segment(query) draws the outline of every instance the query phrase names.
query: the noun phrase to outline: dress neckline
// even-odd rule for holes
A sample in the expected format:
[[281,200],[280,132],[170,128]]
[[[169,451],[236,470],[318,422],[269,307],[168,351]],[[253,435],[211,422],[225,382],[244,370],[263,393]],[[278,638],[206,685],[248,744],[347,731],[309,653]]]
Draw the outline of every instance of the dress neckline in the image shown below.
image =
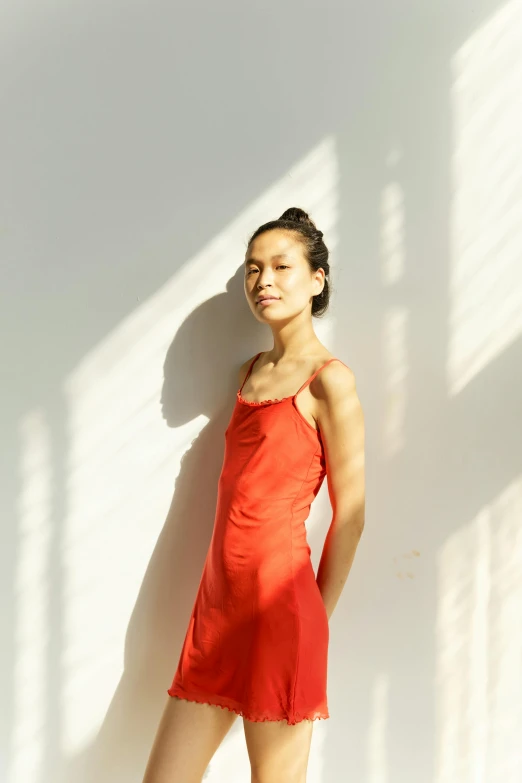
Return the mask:
[[296,394],[288,396],[283,398],[277,399],[269,399],[258,401],[249,401],[242,397],[240,388],[237,392],[237,397],[238,401],[242,403],[250,406],[254,406],[270,404],[279,403],[289,400],[297,396]]
[[259,406],[280,403],[290,400],[295,400],[300,392],[314,379],[323,368],[333,361],[340,361],[336,357],[332,357],[325,362],[310,376],[305,381],[297,391],[296,393],[282,398],[267,399],[259,401],[250,401],[245,399],[241,393],[243,387],[250,375],[254,364],[257,360],[264,352],[259,352],[254,358],[250,365],[249,369],[241,386],[237,391],[236,396],[238,401],[242,404],[250,406]]

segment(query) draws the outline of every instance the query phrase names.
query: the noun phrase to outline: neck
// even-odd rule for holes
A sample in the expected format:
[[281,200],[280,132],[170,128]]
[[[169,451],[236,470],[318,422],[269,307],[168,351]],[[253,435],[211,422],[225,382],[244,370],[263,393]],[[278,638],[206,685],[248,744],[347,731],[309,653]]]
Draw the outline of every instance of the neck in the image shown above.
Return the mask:
[[267,358],[274,362],[277,362],[282,359],[301,357],[304,355],[309,354],[323,347],[314,331],[310,315],[305,313],[306,318],[297,317],[282,326],[276,325],[271,325],[274,343],[272,349],[267,352]]

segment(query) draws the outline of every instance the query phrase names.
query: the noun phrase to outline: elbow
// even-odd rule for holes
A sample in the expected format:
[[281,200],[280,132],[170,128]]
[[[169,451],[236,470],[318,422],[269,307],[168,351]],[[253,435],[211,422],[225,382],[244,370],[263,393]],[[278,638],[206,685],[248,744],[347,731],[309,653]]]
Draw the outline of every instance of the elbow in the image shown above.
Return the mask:
[[365,512],[366,500],[364,488],[358,486],[349,488],[333,499],[332,505],[333,511],[333,520],[337,527],[342,527],[354,534],[362,535],[365,524]]
[[365,526],[365,517],[364,508],[362,507],[354,511],[353,508],[349,513],[343,514],[335,514],[334,521],[336,525],[350,530],[352,534],[361,537]]
[[352,522],[355,531],[359,538],[361,537],[365,526],[365,520],[364,515],[355,518]]

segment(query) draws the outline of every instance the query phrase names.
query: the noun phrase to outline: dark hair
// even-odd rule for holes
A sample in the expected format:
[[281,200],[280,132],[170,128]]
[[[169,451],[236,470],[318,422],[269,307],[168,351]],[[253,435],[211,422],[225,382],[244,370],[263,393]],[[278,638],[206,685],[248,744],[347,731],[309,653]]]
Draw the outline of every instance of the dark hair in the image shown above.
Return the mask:
[[314,223],[306,212],[298,207],[293,207],[284,211],[278,219],[270,221],[262,225],[253,233],[248,242],[248,247],[256,237],[267,231],[275,229],[284,229],[297,233],[305,248],[305,255],[312,271],[322,268],[325,273],[324,287],[321,293],[313,297],[311,315],[317,317],[321,316],[327,311],[330,295],[330,284],[328,278],[330,270],[328,258],[330,253],[323,240],[323,232],[317,229]]

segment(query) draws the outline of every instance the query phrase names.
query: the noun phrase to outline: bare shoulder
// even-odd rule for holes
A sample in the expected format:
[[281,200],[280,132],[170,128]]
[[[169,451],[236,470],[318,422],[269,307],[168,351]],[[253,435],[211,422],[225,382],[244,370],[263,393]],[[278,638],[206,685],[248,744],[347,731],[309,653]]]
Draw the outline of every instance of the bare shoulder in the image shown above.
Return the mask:
[[319,372],[314,380],[315,389],[320,397],[332,400],[345,395],[356,390],[356,381],[354,372],[350,367],[334,357],[331,357],[337,360],[331,362]]
[[327,416],[341,416],[354,415],[362,416],[362,410],[358,394],[355,375],[354,371],[340,360],[331,362],[319,372],[314,381],[314,394],[317,398],[319,418]]
[[257,354],[255,354],[241,364],[238,371],[238,375],[237,379],[240,387],[241,386],[245,378],[251,363]]

